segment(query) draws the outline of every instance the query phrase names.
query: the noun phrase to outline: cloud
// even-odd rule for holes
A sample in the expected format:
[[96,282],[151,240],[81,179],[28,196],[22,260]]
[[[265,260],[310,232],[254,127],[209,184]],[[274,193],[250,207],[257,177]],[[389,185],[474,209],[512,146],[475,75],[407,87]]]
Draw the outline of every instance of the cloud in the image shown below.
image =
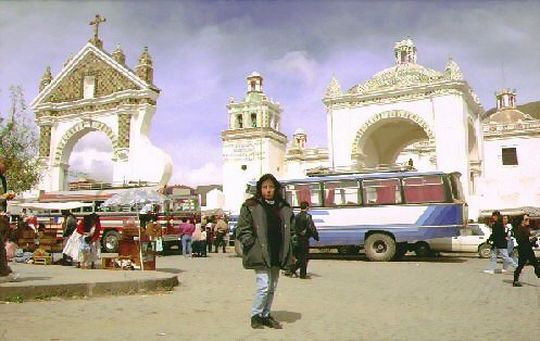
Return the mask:
[[216,163],[212,162],[208,162],[199,167],[193,168],[182,166],[178,167],[174,172],[171,178],[171,183],[178,183],[194,187],[197,187],[198,185],[217,184],[222,184],[222,168],[221,164]]
[[315,79],[318,66],[316,61],[308,55],[307,51],[289,51],[279,59],[271,62],[269,71],[273,72],[284,77],[292,79],[297,81],[302,80],[307,83],[312,83]]

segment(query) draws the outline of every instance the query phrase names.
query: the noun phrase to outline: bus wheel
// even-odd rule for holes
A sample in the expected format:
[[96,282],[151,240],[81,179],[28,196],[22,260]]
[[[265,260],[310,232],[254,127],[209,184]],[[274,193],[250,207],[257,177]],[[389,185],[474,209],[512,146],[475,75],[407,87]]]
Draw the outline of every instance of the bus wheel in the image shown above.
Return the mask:
[[118,251],[119,243],[120,236],[118,232],[113,230],[110,230],[105,232],[102,238],[102,244],[103,250],[107,253],[114,253]]
[[491,247],[489,244],[485,243],[481,245],[480,244],[478,251],[479,256],[482,258],[486,258],[490,257],[491,251]]
[[428,243],[424,242],[416,242],[414,250],[415,250],[415,254],[419,257],[427,257],[431,255],[432,253],[432,251]]
[[380,233],[374,233],[367,238],[364,246],[366,255],[369,260],[374,261],[387,261],[391,260],[394,256],[396,252],[396,243],[394,239],[390,236],[386,234]]
[[237,240],[234,241],[235,251],[237,256],[242,257],[243,254],[242,247],[241,243]]

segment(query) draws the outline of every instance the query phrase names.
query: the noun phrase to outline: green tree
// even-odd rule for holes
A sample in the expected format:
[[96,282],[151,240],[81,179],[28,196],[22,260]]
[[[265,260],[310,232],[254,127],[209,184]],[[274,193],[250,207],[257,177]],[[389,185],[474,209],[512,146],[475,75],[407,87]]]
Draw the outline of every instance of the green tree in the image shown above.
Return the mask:
[[4,159],[7,166],[6,176],[8,180],[8,187],[16,193],[18,193],[28,190],[36,186],[40,179],[40,171],[38,153],[38,147],[37,128],[33,121],[27,107],[21,86],[11,86],[9,90],[10,92],[10,107],[5,115],[0,111],[0,154]]

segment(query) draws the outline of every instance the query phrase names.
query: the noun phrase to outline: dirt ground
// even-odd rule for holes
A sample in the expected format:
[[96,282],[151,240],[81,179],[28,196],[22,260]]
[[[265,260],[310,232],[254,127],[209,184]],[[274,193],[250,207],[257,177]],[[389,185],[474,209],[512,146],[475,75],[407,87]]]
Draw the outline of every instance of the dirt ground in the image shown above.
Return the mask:
[[362,256],[345,259],[330,256],[312,260],[309,265],[310,279],[304,280],[282,276],[278,286],[273,315],[285,325],[283,330],[252,330],[249,325],[249,311],[255,288],[254,273],[241,268],[241,259],[229,254],[211,254],[209,258],[186,259],[177,255],[158,258],[158,270],[177,274],[181,285],[170,293],[160,294],[103,297],[71,300],[58,299],[36,302],[0,304],[0,340],[297,340],[301,339],[318,340],[534,340],[540,335],[540,280],[535,277],[531,267],[526,267],[522,276],[523,288],[512,288],[512,276],[505,274],[488,275],[482,272],[488,261],[472,256],[456,255],[421,261],[410,255],[400,262],[378,263],[368,262]]

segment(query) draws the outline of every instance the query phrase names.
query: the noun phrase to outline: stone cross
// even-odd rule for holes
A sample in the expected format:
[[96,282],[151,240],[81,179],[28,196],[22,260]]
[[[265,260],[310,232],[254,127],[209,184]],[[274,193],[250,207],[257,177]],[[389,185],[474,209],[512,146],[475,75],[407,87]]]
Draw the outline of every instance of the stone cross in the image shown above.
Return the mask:
[[98,40],[98,36],[99,24],[105,22],[106,20],[107,19],[102,17],[98,14],[96,14],[95,19],[90,22],[89,25],[95,26],[93,27],[94,33],[94,40]]

